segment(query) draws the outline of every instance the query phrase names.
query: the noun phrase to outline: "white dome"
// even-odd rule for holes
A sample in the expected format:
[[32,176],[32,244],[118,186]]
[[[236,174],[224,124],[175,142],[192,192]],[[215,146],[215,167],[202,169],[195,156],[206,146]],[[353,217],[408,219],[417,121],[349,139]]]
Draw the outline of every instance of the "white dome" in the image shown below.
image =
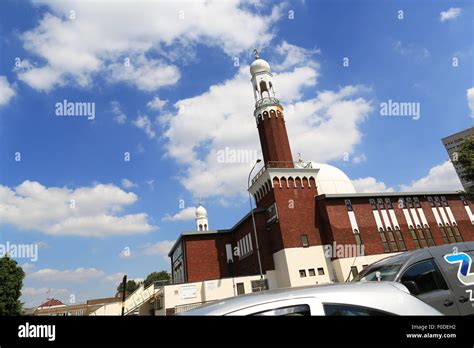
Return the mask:
[[196,217],[197,219],[202,218],[207,218],[207,210],[201,205],[199,205],[196,209]]
[[270,66],[268,62],[262,59],[258,58],[259,59],[254,60],[250,67],[250,71],[252,75],[263,72],[267,72],[269,73],[271,71]]
[[338,194],[357,193],[351,181],[347,175],[341,170],[336,167],[327,164],[323,164],[315,162],[311,162],[313,168],[319,169],[316,179],[318,194]]

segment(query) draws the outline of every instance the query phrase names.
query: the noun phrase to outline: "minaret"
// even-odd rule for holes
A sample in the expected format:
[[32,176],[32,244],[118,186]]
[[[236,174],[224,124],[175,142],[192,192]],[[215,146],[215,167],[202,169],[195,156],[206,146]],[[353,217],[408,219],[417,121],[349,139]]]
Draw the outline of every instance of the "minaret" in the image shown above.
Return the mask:
[[207,211],[202,205],[200,202],[198,206],[196,209],[196,227],[197,231],[208,231],[209,229]]
[[259,57],[258,50],[255,50],[255,59],[250,68],[250,72],[252,76],[251,82],[252,82],[255,100],[256,101],[254,115],[257,125],[265,165],[268,167],[285,168],[293,168],[293,160],[284,119],[283,108],[280,104],[279,100],[275,97],[273,78],[269,63]]

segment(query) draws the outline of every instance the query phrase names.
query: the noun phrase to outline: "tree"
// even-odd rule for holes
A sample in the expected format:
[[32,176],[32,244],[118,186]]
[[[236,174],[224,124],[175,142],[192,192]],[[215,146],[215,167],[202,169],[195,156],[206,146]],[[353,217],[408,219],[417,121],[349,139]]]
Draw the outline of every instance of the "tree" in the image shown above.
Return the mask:
[[[141,285],[133,280],[128,280],[126,286],[126,293],[129,294],[133,293],[133,292]],[[123,290],[123,285],[124,284],[120,283],[117,288],[117,291],[121,294]]]
[[13,315],[21,315],[22,311],[22,305],[19,299],[21,295],[21,291],[25,274],[21,267],[17,266],[17,262],[11,259],[7,256],[0,258],[0,316]]
[[471,186],[467,189],[466,194],[467,198],[471,201],[474,201],[474,136],[470,136],[463,141],[461,147],[458,158],[458,162],[463,168],[463,173],[462,175],[463,179],[471,183]]
[[170,274],[168,272],[164,271],[159,271],[161,272],[153,272],[148,275],[144,282],[144,286],[145,288],[147,287],[156,281],[169,281],[171,278]]

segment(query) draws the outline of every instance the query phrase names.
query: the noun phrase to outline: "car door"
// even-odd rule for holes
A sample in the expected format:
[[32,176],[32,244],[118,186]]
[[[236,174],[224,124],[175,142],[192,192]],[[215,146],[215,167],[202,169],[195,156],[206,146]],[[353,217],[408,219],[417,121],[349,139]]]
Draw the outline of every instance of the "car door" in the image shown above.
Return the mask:
[[[473,281],[468,282],[459,275],[461,271],[460,267],[464,264],[464,266],[468,274],[473,273],[472,261],[474,258],[474,252],[467,249],[467,243],[449,245],[444,248],[438,248],[430,251],[439,267],[447,280],[450,287],[453,293],[455,301],[459,309],[461,315],[474,315],[474,294],[473,296],[474,285]],[[459,260],[463,259],[463,261],[455,261],[451,258],[451,262],[448,262],[445,256],[454,255],[455,253],[464,254]]]
[[322,305],[321,301],[314,297],[303,297],[299,298],[294,298],[269,302],[248,307],[226,314],[232,316],[305,316],[324,315],[323,305]]
[[412,281],[417,285],[419,292],[416,297],[446,315],[459,315],[460,313],[452,292],[441,273],[432,259],[425,259],[412,264],[405,269],[399,279],[400,283]]

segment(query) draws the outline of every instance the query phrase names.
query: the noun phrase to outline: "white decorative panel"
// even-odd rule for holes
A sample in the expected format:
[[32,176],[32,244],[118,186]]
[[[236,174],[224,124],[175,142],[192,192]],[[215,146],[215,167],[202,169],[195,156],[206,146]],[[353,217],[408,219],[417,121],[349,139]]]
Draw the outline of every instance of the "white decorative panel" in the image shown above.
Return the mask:
[[398,227],[399,230],[400,228],[397,218],[393,209],[389,209],[389,211],[390,217],[394,226],[394,227]]
[[356,228],[360,233],[360,231],[358,227],[354,212],[352,211],[348,211],[349,218],[351,225],[353,233]]
[[383,220],[384,223],[386,228],[390,227],[393,231],[394,228],[391,225],[390,220],[388,216],[387,212],[384,208],[382,211],[381,209],[381,213]]
[[452,225],[457,225],[457,223],[452,212],[450,207],[448,206],[449,207],[445,207],[447,214]]
[[432,211],[434,215],[438,226],[441,224],[442,226],[443,224],[440,217],[438,213],[438,211],[436,207],[432,207]]
[[415,227],[419,226],[418,225],[422,226],[417,214],[415,208],[410,208],[410,211],[412,216],[415,223]]
[[426,224],[429,228],[429,225],[423,210],[422,208],[417,208],[417,210],[423,225],[422,224],[423,228]]
[[443,207],[439,207],[439,211],[443,221],[444,221],[444,224],[447,225],[449,224],[449,220],[448,220],[447,216]]
[[474,217],[469,206],[465,206],[465,208],[466,212],[469,217],[470,221],[474,224]]
[[381,227],[384,231],[384,228],[382,224],[382,223],[378,210],[373,210],[373,214],[377,225],[377,229],[380,230]]
[[407,221],[408,226],[412,225],[413,227],[413,223],[412,220],[408,211],[409,210],[405,208],[403,209],[402,210],[405,217],[406,223]]

